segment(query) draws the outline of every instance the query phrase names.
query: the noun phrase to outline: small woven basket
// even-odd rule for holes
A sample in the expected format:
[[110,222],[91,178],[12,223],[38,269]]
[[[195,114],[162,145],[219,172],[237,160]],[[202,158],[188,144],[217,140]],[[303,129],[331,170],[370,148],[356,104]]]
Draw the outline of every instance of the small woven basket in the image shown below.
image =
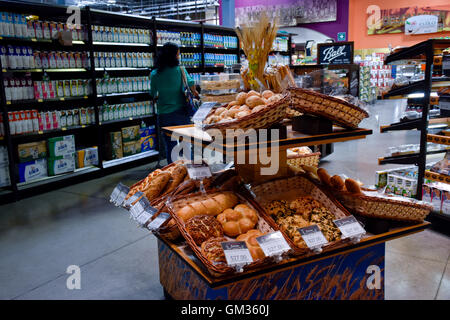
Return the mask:
[[203,125],[203,130],[213,129],[217,129],[221,131],[224,136],[227,129],[241,129],[245,130],[250,129],[261,129],[268,128],[273,125],[278,123],[283,120],[286,116],[286,110],[290,103],[290,95],[287,91],[280,100],[271,104],[259,111],[248,115],[241,118],[225,122]]
[[[288,195],[292,197],[293,195],[297,197],[309,195],[319,202],[334,215],[336,219],[343,218],[351,214],[324,189],[304,175],[298,175],[293,177],[277,179],[254,186],[251,189],[254,195],[259,210],[264,212],[270,225],[279,229],[277,223],[264,211],[264,205],[271,200],[282,199]],[[299,256],[311,253],[309,248],[297,246],[283,230],[280,230],[293,250],[293,255]],[[347,239],[331,242],[323,247],[323,251],[328,251],[346,245]]]
[[305,154],[295,155],[288,155],[287,159],[287,163],[292,166],[297,168],[302,169],[302,165],[307,165],[309,166],[318,167],[319,162],[321,153],[320,152],[316,152],[316,153]]
[[351,128],[357,128],[361,121],[369,116],[366,111],[341,99],[333,97],[310,90],[299,88],[287,88],[291,95],[291,107],[296,110],[303,113],[310,114],[327,118],[344,127]]
[[423,222],[424,220],[433,208],[429,205],[378,197],[360,194],[354,194],[347,192],[339,191],[329,188],[334,195],[349,211],[362,216],[392,220],[410,222]]
[[[194,202],[201,201],[220,193],[224,193],[224,191],[219,192],[211,190],[205,193],[200,192],[187,195],[176,196],[166,202],[169,209],[169,212],[175,221],[181,234],[185,239],[189,246],[198,258],[206,267],[209,273],[214,276],[218,277],[235,273],[235,269],[223,263],[213,263],[203,255],[200,246],[197,245],[194,240],[185,228],[185,222],[175,213],[180,209],[185,206]],[[272,227],[267,221],[267,216],[262,212],[260,212],[254,208],[257,212],[259,216],[259,220],[256,226],[257,229],[264,233],[272,232],[278,229]],[[263,266],[273,262],[273,259],[269,257],[264,258],[256,261],[244,267],[244,271],[249,270]],[[246,203],[253,207],[253,205],[243,196],[239,193],[235,192],[233,193],[238,196],[240,203]]]

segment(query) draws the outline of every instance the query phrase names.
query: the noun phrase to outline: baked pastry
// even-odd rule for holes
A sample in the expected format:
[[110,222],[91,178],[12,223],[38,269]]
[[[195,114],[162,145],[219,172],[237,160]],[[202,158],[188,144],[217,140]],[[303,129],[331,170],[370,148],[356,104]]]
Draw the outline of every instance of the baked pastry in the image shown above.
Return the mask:
[[361,191],[360,184],[356,181],[352,179],[349,178],[345,180],[345,185],[348,192],[356,194],[360,194],[362,193]]
[[238,241],[245,241],[252,257],[254,261],[265,258],[265,255],[259,244],[256,240],[257,237],[264,235],[265,234],[260,231],[255,229],[251,229],[253,230],[249,230],[247,233],[239,235],[236,239]]
[[245,104],[251,108],[253,108],[259,105],[264,105],[265,103],[263,99],[255,95],[251,95],[253,96],[250,96],[246,99]]
[[167,186],[166,190],[165,190],[164,194],[166,194],[172,191],[179,185],[182,183],[187,175],[187,170],[185,166],[181,164],[177,164],[171,173],[171,179]]
[[292,209],[290,209],[289,204],[284,200],[273,200],[265,206],[265,209],[268,214],[276,221],[280,218],[292,215],[294,213]]
[[244,105],[247,98],[247,94],[248,93],[242,92],[237,95],[236,100],[237,101],[239,105]]
[[187,231],[191,236],[197,245],[201,245],[205,241],[211,238],[216,237],[223,237],[223,231],[222,226],[213,216],[203,215],[199,215],[190,219],[186,222],[185,227]]
[[143,190],[142,191],[148,200],[151,201],[153,200],[160,195],[166,186],[169,181],[172,175],[168,172],[164,172],[164,171],[160,173],[154,178],[154,179],[150,181],[149,185]]
[[294,242],[294,244],[300,247],[307,247],[298,230],[300,228],[306,227],[310,225],[308,221],[304,220],[302,216],[298,215],[293,215],[295,216],[290,216],[279,219],[277,223],[279,224],[281,230],[285,232],[290,239]]
[[221,223],[224,231],[224,234],[231,237],[234,237],[244,233],[254,228],[258,220],[258,216],[255,210],[251,209],[248,205],[244,204],[240,204],[232,209],[227,209],[217,216],[217,220]]
[[335,175],[330,178],[330,182],[331,186],[337,190],[343,190],[345,188],[345,184],[343,179],[339,176],[337,175]]
[[290,209],[292,209],[297,215],[301,215],[305,220],[309,221],[310,219],[311,213],[314,208],[322,207],[321,203],[314,199],[313,197],[309,196],[303,196],[305,197],[300,197],[290,203]]
[[232,193],[229,192],[225,193],[221,193],[214,196],[201,201],[194,202],[183,207],[175,213],[185,222],[191,218],[197,215],[208,215],[215,216],[221,213],[226,209],[234,207],[238,202],[237,196]]
[[220,262],[226,263],[226,260],[224,251],[221,245],[221,242],[224,242],[229,241],[224,237],[217,237],[215,238],[211,238],[207,240],[201,244],[201,251],[204,256],[209,260],[213,262],[221,263]]
[[320,180],[324,185],[331,186],[331,182],[330,181],[331,177],[328,173],[326,169],[322,168],[318,168],[320,169],[317,169],[317,174]]
[[319,207],[321,208],[316,208],[312,211],[310,223],[313,224],[317,224],[321,230],[328,242],[332,242],[341,239],[341,233],[334,223],[333,221],[335,218],[333,214],[330,211],[323,207]]

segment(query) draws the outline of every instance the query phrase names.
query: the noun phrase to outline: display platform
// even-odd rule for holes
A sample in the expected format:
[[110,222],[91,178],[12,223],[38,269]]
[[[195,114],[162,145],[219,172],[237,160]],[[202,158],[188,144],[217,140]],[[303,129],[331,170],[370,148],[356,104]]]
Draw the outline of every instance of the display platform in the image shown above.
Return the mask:
[[235,300],[310,300],[332,299],[349,300],[384,300],[385,248],[385,242],[422,231],[431,225],[427,222],[398,228],[379,235],[369,235],[357,243],[318,254],[311,253],[305,256],[284,260],[275,265],[271,265],[242,273],[214,278],[183,242],[175,243],[158,236],[158,247],[160,282],[168,299],[193,300],[214,300],[218,299]]

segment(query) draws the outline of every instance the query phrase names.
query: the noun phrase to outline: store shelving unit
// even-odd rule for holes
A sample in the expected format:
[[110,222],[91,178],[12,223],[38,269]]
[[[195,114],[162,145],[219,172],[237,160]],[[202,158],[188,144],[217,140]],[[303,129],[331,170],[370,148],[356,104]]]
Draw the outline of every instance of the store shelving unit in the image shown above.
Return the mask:
[[[418,166],[417,198],[422,199],[422,187],[425,176],[430,174],[425,172],[426,162],[426,156],[430,154],[440,153],[445,151],[439,151],[427,152],[427,142],[432,142],[439,143],[435,135],[429,135],[428,132],[430,123],[437,123],[436,119],[430,120],[429,113],[430,105],[437,103],[436,98],[431,95],[431,92],[437,88],[450,85],[450,78],[445,76],[433,77],[433,58],[435,53],[450,46],[450,40],[431,39],[407,48],[403,49],[396,53],[390,55],[385,58],[385,64],[392,64],[399,63],[403,60],[417,60],[424,61],[426,65],[424,79],[420,81],[412,83],[408,85],[392,89],[382,97],[388,99],[402,98],[409,94],[418,93],[424,94],[421,98],[416,98],[414,103],[422,105],[422,116],[421,118],[403,123],[392,124],[388,126],[381,127],[379,131],[384,132],[395,130],[405,130],[416,129],[420,131],[420,150],[418,154],[408,155],[397,157],[388,157],[394,159],[379,159],[379,164],[390,163],[403,163],[414,164]],[[448,121],[444,117],[443,122]]]
[[[236,48],[223,48],[205,47],[204,38],[207,33],[221,35],[236,36],[234,29],[200,23],[175,21],[166,19],[152,18],[96,10],[86,7],[81,9],[81,22],[87,29],[87,38],[83,41],[72,41],[72,45],[68,47],[54,40],[29,39],[0,37],[0,45],[10,45],[27,46],[44,51],[81,51],[89,53],[91,68],[52,69],[46,68],[8,70],[0,65],[0,98],[2,103],[1,110],[4,120],[5,136],[0,138],[0,144],[7,146],[8,152],[11,187],[0,188],[0,204],[77,183],[150,162],[158,159],[158,151],[154,150],[119,159],[105,160],[105,134],[126,126],[137,125],[144,121],[147,125],[156,124],[156,116],[151,114],[101,122],[99,117],[100,107],[105,101],[109,104],[118,104],[151,100],[150,91],[116,93],[103,95],[97,94],[96,79],[107,74],[111,77],[133,77],[150,76],[153,67],[95,67],[94,52],[141,52],[152,53],[154,58],[158,50],[156,30],[166,30],[188,32],[198,32],[200,36],[200,46],[180,46],[180,52],[197,52],[201,54],[201,64],[197,67],[186,67],[188,72],[201,74],[222,72],[227,69],[222,65],[207,66],[205,62],[205,53],[236,54],[238,63],[240,59],[239,40]],[[99,167],[79,169],[75,172],[51,177],[27,183],[18,183],[17,165],[18,163],[17,144],[41,140],[70,134],[88,140],[99,148]],[[25,75],[30,75],[33,80],[42,79],[44,73],[52,79],[90,79],[92,84],[92,94],[88,96],[70,97],[45,100],[6,101],[3,78],[12,75]],[[68,110],[75,107],[95,107],[95,124],[83,125],[11,136],[9,131],[8,112],[31,109],[46,110]],[[92,25],[145,29],[150,30],[152,37],[151,43],[132,43],[93,41]],[[66,12],[68,7],[40,4],[0,2],[0,11],[37,15],[41,20],[65,22],[69,16]]]

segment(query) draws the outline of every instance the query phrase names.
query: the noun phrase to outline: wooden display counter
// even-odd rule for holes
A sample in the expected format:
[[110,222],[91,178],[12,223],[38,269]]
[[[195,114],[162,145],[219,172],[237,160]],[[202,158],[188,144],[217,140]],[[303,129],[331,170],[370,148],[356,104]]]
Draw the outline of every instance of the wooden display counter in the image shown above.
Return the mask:
[[379,300],[384,299],[385,242],[394,239],[422,231],[430,225],[427,221],[419,224],[396,228],[386,233],[368,236],[355,244],[351,244],[316,255],[312,253],[306,256],[284,260],[278,263],[247,272],[217,278],[211,276],[204,266],[189,249],[185,244],[171,242],[158,237],[158,247],[160,279],[166,298],[189,300],[214,300],[218,299],[231,300],[271,300],[346,299],[370,299]]

